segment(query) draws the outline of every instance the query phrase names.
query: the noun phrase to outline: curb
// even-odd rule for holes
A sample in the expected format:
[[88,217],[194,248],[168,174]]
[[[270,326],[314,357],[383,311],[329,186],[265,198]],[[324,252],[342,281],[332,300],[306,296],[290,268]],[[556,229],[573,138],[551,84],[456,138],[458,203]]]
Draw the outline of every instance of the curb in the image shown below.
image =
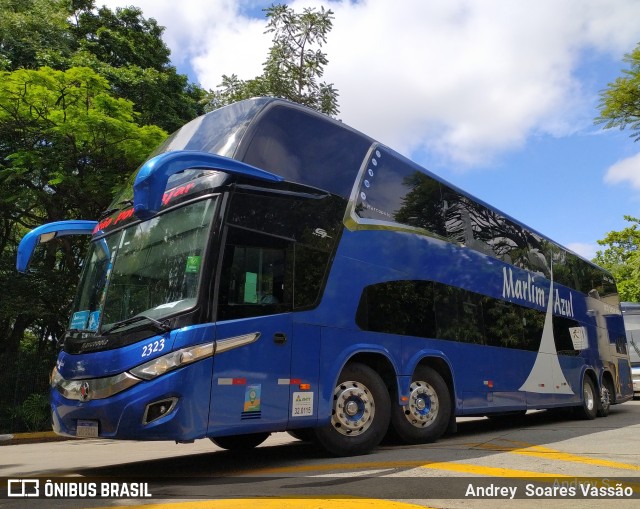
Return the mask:
[[69,440],[72,438],[58,435],[52,431],[46,431],[44,432],[23,433],[7,434],[0,435],[0,446],[27,444],[49,442],[53,442]]

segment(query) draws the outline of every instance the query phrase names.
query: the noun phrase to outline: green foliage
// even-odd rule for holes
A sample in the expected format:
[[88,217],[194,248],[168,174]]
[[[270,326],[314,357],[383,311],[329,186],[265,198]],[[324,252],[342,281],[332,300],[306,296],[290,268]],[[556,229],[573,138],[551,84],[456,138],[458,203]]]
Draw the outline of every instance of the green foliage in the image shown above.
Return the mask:
[[617,78],[614,82],[609,84],[607,89],[601,93],[600,116],[595,119],[596,123],[604,124],[605,129],[616,127],[623,129],[628,128],[632,131],[630,136],[636,141],[640,141],[640,43],[632,52],[625,55],[623,61],[629,64],[630,68],[623,71],[623,76]]
[[63,329],[74,288],[77,283],[86,240],[68,236],[46,244],[38,252],[33,265],[42,269],[36,276],[27,281],[15,272],[14,266],[17,242],[26,231],[42,223],[67,218],[97,218],[110,202],[114,192],[125,183],[133,171],[166,136],[166,132],[155,126],[141,126],[136,123],[136,114],[130,101],[111,95],[108,81],[89,68],[76,68],[60,71],[45,67],[39,70],[22,69],[11,72],[0,72],[0,243],[3,252],[0,258],[0,284],[4,293],[0,313],[0,351],[15,351],[27,327],[39,328],[41,338],[59,338]]
[[89,67],[108,79],[114,95],[134,101],[139,114],[138,123],[158,125],[170,133],[205,111],[199,103],[205,92],[197,85],[189,84],[186,76],[178,74],[175,68],[169,64],[170,51],[161,38],[164,28],[159,26],[154,19],[145,19],[140,9],[135,7],[117,8],[115,12],[103,6],[96,11],[86,8],[77,11],[76,22],[70,29],[78,45],[69,61],[69,65]]
[[332,28],[333,12],[322,7],[318,10],[311,8],[305,8],[302,13],[296,13],[288,5],[274,5],[264,10],[268,21],[265,33],[273,33],[273,42],[266,60],[263,65],[263,74],[251,80],[243,81],[234,74],[230,76],[223,75],[221,84],[216,91],[209,91],[204,100],[205,108],[209,111],[240,100],[257,96],[272,96],[287,99],[310,107],[326,114],[335,116],[338,112],[337,90],[330,84],[317,81],[324,75],[324,67],[328,62],[327,56],[320,49],[326,42],[328,34]]
[[66,237],[46,243],[36,251],[32,267],[39,270],[28,279],[14,272],[17,243],[28,230],[44,222],[73,218],[96,219],[136,168],[164,136],[205,111],[200,103],[205,92],[176,71],[169,61],[170,52],[161,38],[163,30],[153,19],[145,19],[138,8],[96,9],[96,0],[0,0],[0,290],[0,354],[17,352],[21,341],[36,351],[52,349],[64,330],[81,263],[86,249],[86,238]]
[[640,219],[625,215],[625,220],[632,224],[620,231],[610,231],[603,240],[597,242],[606,249],[597,252],[594,262],[610,271],[616,279],[621,301],[640,302]]
[[138,123],[157,125],[168,131],[173,131],[204,111],[200,102],[205,92],[199,86],[189,83],[186,75],[180,75],[170,63],[170,51],[161,38],[164,29],[153,19],[144,18],[140,9],[135,7],[117,8],[114,12],[105,7],[95,9],[95,0],[0,0],[0,70],[35,69],[45,66],[60,70],[76,67],[89,67],[109,81],[113,95],[134,101],[139,114]]
[[0,0],[0,70],[11,70],[19,68],[36,68],[47,65],[56,67],[72,54],[74,42],[69,31],[69,25],[68,18],[72,12],[68,2],[64,0]]
[[34,393],[29,395],[17,410],[19,416],[29,432],[49,430],[51,428],[50,419],[50,409],[48,395]]

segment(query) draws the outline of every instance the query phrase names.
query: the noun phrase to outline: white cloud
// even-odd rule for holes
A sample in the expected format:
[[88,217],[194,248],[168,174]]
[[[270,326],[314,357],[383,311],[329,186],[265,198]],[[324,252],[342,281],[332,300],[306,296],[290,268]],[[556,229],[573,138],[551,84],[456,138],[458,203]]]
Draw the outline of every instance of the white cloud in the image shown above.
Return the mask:
[[581,243],[569,243],[566,247],[572,251],[585,258],[591,260],[596,256],[596,252],[603,248],[597,244]]
[[640,153],[617,162],[607,169],[604,179],[607,184],[617,184],[625,182],[629,182],[634,189],[640,189]]
[[[423,148],[463,167],[483,164],[501,153],[521,147],[532,134],[566,135],[591,124],[593,100],[583,89],[575,71],[586,53],[605,53],[619,59],[640,40],[640,2],[634,0],[418,0],[311,1],[297,0],[288,2],[296,11],[307,5],[330,7],[335,13],[334,27],[325,46],[330,61],[324,79],[335,84],[340,94],[341,120],[406,154]],[[271,2],[232,0],[184,0],[178,4],[160,0],[136,0],[146,17],[154,17],[167,28],[165,39],[177,64],[187,58],[204,88],[216,88],[222,75],[235,73],[246,80],[259,74],[271,40],[263,34],[265,20],[247,17],[247,7],[268,6]],[[110,7],[129,4],[130,0],[106,0]]]

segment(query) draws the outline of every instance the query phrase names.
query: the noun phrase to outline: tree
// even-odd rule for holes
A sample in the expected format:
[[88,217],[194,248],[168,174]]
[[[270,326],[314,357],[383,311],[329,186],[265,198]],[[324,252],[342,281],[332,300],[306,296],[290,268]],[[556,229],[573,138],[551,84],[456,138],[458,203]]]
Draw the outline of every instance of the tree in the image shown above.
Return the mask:
[[135,7],[117,8],[114,12],[105,7],[95,9],[95,0],[0,0],[0,70],[35,69],[45,66],[60,70],[76,67],[88,67],[109,79],[113,95],[135,101],[139,123],[157,125],[168,131],[174,131],[190,120],[205,112],[201,103],[205,91],[198,86],[189,82],[187,76],[179,74],[170,62],[170,50],[162,40],[163,28],[153,19],[145,19],[140,9]]
[[0,72],[0,261],[0,287],[4,289],[0,315],[0,352],[15,352],[26,329],[30,327],[38,329],[42,339],[57,339],[62,332],[83,256],[83,244],[76,239],[65,237],[56,245],[49,243],[41,250],[36,264],[44,269],[27,284],[15,272],[16,243],[25,232],[42,223],[67,218],[97,218],[109,205],[114,191],[123,185],[131,173],[167,135],[159,126],[138,126],[132,103],[125,99],[114,97],[105,78],[88,68],[71,68],[63,72],[45,67],[39,70],[20,69],[12,72]]
[[[624,216],[625,220],[633,224],[620,231],[610,231],[603,240],[598,240],[599,244],[607,248],[602,251],[598,251],[594,262],[611,271],[616,279],[621,301],[640,302],[640,231],[638,227],[640,223],[640,219],[629,216]],[[616,127],[623,129],[630,128],[633,141],[640,141],[640,43],[634,50],[624,56],[623,61],[629,64],[631,68],[623,70],[623,76],[619,77],[601,94],[600,111],[600,116],[595,119],[596,123],[604,124],[605,129]]]
[[630,136],[636,141],[640,141],[640,43],[634,50],[624,56],[623,61],[629,64],[630,68],[623,71],[623,76],[617,78],[614,82],[609,84],[607,89],[601,93],[600,116],[596,118],[596,123],[604,124],[605,129],[616,127],[623,129],[628,128],[632,131]]
[[273,42],[266,60],[263,65],[263,74],[251,80],[243,81],[234,74],[230,76],[223,75],[221,84],[216,91],[209,91],[205,99],[207,110],[212,110],[239,100],[257,96],[274,96],[290,100],[310,107],[326,114],[335,116],[338,112],[337,90],[330,84],[317,81],[324,75],[324,67],[328,62],[327,56],[320,49],[327,40],[327,36],[332,28],[333,12],[322,7],[318,10],[311,8],[305,8],[302,13],[295,13],[288,5],[274,5],[264,10],[268,21],[265,33],[273,33]]
[[610,231],[603,240],[599,240],[598,244],[606,248],[597,252],[594,262],[610,271],[616,279],[621,301],[640,302],[640,219],[625,215],[625,220],[632,224],[620,231]]
[[168,131],[173,131],[204,111],[200,101],[205,92],[176,71],[169,61],[170,51],[162,40],[163,28],[152,19],[145,19],[140,9],[133,7],[111,10],[105,7],[96,10],[95,0],[0,0],[0,228],[0,352],[15,352],[26,330],[41,339],[58,338],[64,328],[69,305],[86,247],[86,239],[67,237],[46,244],[39,250],[34,264],[44,269],[28,280],[15,273],[15,253],[20,238],[31,228],[45,222],[71,218],[96,219],[108,205],[116,191]]
[[75,23],[69,28],[76,42],[76,50],[69,60],[69,65],[89,67],[108,79],[115,95],[134,101],[139,115],[138,120],[141,125],[151,124],[157,125],[170,132],[175,131],[187,122],[205,112],[200,102],[205,92],[197,85],[189,83],[187,76],[179,74],[170,63],[170,50],[161,39],[164,29],[153,19],[144,19],[141,9],[134,7],[116,8],[115,12],[105,7],[94,10],[94,0],[75,0],[79,5],[74,15]]
[[64,0],[0,0],[0,70],[14,70],[20,68],[36,68],[46,65],[57,67],[70,57],[74,49],[75,43],[69,31],[69,18],[71,11],[68,6],[69,2]]

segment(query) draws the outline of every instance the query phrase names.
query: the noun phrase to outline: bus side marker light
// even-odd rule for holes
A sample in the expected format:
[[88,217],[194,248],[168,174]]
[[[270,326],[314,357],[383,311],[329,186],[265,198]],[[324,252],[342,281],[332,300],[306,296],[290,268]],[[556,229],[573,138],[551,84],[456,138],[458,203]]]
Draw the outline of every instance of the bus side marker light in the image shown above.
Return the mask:
[[311,388],[311,384],[305,383],[300,383],[299,386],[300,390],[310,390]]

